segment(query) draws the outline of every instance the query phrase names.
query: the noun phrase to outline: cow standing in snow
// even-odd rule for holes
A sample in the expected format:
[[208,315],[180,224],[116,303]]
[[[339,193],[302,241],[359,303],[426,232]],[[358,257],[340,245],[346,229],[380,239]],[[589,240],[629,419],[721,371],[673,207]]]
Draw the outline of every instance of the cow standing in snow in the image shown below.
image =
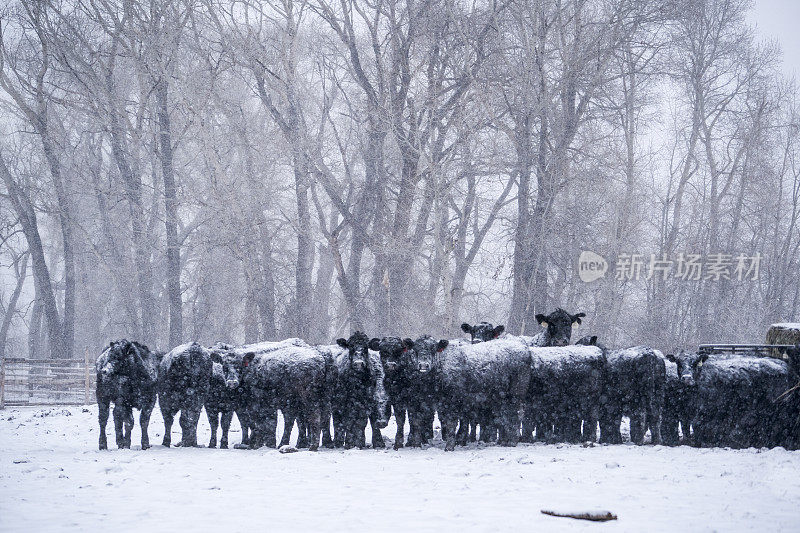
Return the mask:
[[372,423],[373,436],[372,443],[375,448],[385,447],[379,426],[385,426],[385,411],[386,399],[383,390],[383,371],[377,353],[374,358],[369,351],[370,338],[358,331],[351,335],[349,339],[337,338],[337,344],[344,350],[335,357],[335,383],[331,398],[334,429],[334,446],[339,447],[351,448],[355,446],[361,448],[365,447],[365,426],[368,420]]
[[411,380],[412,373],[409,352],[409,346],[401,339],[397,337],[385,337],[381,339],[375,338],[370,340],[369,349],[379,353],[380,360],[384,375],[384,385],[388,401],[388,407],[393,410],[397,427],[393,446],[395,450],[404,447],[404,428],[408,412],[413,409],[410,406],[415,396],[412,388],[413,384]]
[[[499,445],[514,446],[518,442],[519,412],[527,392],[530,376],[530,355],[526,346],[516,339],[506,339],[476,344],[450,344],[444,339],[438,341],[426,335],[414,341],[412,351],[416,355],[419,365],[425,365],[433,380],[436,406],[438,407],[443,433],[446,437],[445,451],[453,451],[457,442],[457,430],[459,422],[470,418],[471,414],[481,409],[490,409],[493,423],[500,428]],[[458,444],[465,444],[462,431],[462,439]]]
[[666,381],[666,368],[664,358],[659,352],[648,347],[641,346],[625,349],[608,351],[606,355],[607,361],[604,384],[600,423],[601,431],[601,443],[622,443],[620,428],[622,417],[629,416],[631,440],[637,444],[643,444],[646,428],[650,425],[652,444],[661,444],[661,423]]
[[[246,351],[242,358],[242,378],[247,399],[247,417],[251,427],[250,447],[254,449],[264,446],[274,447],[278,408],[283,411],[285,417],[293,421],[296,416],[310,427],[309,450],[316,451],[319,445],[323,414],[326,402],[326,360],[315,348],[298,339],[290,339],[277,343],[264,343],[237,348],[237,352]],[[288,443],[288,434],[283,437],[282,444]]]
[[680,443],[679,427],[682,433],[685,442],[691,442],[691,422],[693,418],[696,404],[696,388],[692,372],[692,363],[695,355],[682,352],[677,355],[667,354],[665,396],[662,418],[662,440],[665,445],[675,446]]
[[[541,431],[539,437],[551,442],[564,441],[574,443],[585,441],[595,441],[597,426],[600,415],[600,404],[603,391],[606,358],[600,349],[594,346],[563,346],[559,347],[531,347],[531,376],[526,401],[526,409],[534,413],[542,413],[541,419],[554,421],[553,426],[537,426],[537,431]],[[527,441],[532,437],[528,432],[522,435]]]
[[171,444],[171,429],[175,415],[180,411],[180,422],[182,437],[179,446],[189,447],[197,445],[197,426],[200,414],[209,392],[213,367],[210,351],[196,342],[192,342],[176,347],[165,355],[159,363],[158,390],[159,403],[165,427],[165,432],[162,444],[168,448]]
[[[561,308],[557,309],[548,315],[536,314],[536,320],[545,330],[532,337],[521,336],[520,339],[531,347],[543,347],[566,346],[570,344],[571,337],[573,328],[581,323],[581,319],[586,316],[585,313],[570,314]],[[559,429],[554,426],[555,422],[548,412],[535,409],[529,400],[526,405],[522,428],[522,442],[532,442],[535,429],[536,440],[543,440],[559,433]],[[528,396],[536,393],[532,390]]]
[[[469,420],[462,420],[459,424],[459,434],[457,437],[457,442],[473,442],[477,440],[478,434],[478,426],[480,426],[480,441],[485,442],[496,441],[498,430],[492,423],[491,410],[485,408],[471,414]],[[504,325],[495,326],[487,322],[483,321],[475,325],[464,323],[461,326],[462,331],[470,334],[470,340],[471,344],[490,341],[499,338],[501,334],[505,331]]]
[[131,448],[131,433],[134,422],[132,408],[140,409],[141,446],[143,450],[150,447],[148,433],[149,420],[157,398],[157,375],[158,361],[162,354],[152,352],[142,344],[123,339],[111,343],[101,354],[96,361],[96,397],[99,409],[98,419],[100,428],[99,449],[107,449],[106,427],[109,415],[110,402],[114,403],[114,420],[116,443],[119,448]]
[[243,354],[235,352],[232,346],[220,343],[211,347],[211,356],[213,367],[210,389],[205,404],[205,408],[211,429],[209,448],[216,447],[218,425],[222,430],[222,435],[220,441],[220,448],[228,448],[228,433],[234,412],[239,420],[242,432],[242,443],[236,447],[249,447],[249,425],[247,418],[244,389],[241,377]]
[[697,393],[695,418],[693,422],[695,446],[760,447],[782,445],[791,440],[791,435],[796,422],[796,410],[786,409],[777,401],[790,387],[790,370],[786,362],[772,358],[742,355],[728,356],[712,356],[691,354],[684,359],[690,366]]

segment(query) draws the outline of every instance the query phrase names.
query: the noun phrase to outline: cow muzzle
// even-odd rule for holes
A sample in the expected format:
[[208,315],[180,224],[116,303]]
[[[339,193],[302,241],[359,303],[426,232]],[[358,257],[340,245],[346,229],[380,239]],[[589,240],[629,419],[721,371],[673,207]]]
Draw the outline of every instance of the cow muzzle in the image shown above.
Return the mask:
[[226,380],[226,385],[228,389],[237,389],[239,386],[239,380]]
[[681,381],[683,385],[690,386],[694,386],[695,383],[693,377],[688,375],[685,375],[681,377]]
[[427,373],[430,369],[430,364],[428,363],[420,363],[419,362],[418,367],[419,372],[423,373]]
[[354,360],[356,361],[353,361],[352,365],[355,370],[361,371],[365,369],[366,365],[367,364],[363,361],[359,360]]

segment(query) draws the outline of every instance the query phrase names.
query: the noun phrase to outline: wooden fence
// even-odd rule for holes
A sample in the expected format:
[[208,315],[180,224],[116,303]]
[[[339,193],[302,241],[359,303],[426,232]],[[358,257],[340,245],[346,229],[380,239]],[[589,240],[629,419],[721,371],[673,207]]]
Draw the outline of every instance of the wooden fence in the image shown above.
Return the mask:
[[6,406],[33,405],[81,405],[95,402],[95,381],[94,362],[89,362],[88,351],[83,359],[39,359],[5,358],[0,363],[0,409]]

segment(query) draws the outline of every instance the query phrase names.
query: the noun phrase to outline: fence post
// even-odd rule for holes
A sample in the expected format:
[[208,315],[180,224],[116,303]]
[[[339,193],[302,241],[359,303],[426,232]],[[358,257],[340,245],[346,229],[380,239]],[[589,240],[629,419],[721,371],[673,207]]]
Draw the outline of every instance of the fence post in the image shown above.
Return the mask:
[[5,405],[4,404],[5,382],[5,357],[0,360],[0,409],[4,409]]
[[90,380],[89,361],[89,357],[88,346],[85,350],[84,367],[84,379],[85,391],[84,404],[88,405],[90,402]]

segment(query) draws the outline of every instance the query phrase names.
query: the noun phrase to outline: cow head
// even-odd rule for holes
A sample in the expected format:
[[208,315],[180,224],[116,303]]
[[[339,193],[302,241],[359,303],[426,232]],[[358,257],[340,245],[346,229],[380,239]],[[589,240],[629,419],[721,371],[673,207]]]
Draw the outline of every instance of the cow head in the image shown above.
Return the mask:
[[597,346],[597,341],[598,337],[595,335],[590,336],[585,336],[581,338],[575,342],[576,345],[593,346]]
[[357,330],[348,339],[340,338],[336,340],[339,346],[348,350],[349,363],[352,369],[358,372],[367,372],[369,368],[369,352],[368,354],[370,339],[363,333]]
[[135,362],[136,348],[133,343],[125,339],[111,342],[108,348],[107,356],[97,370],[100,375],[105,378],[115,375],[132,376],[135,370]]
[[448,341],[444,339],[437,341],[428,335],[424,335],[413,342],[409,337],[403,340],[404,345],[409,349],[410,359],[410,368],[420,373],[429,373],[434,367],[434,362],[436,361],[438,353],[442,352],[448,345]]
[[573,327],[581,323],[581,318],[586,316],[585,313],[578,313],[573,315],[560,308],[548,315],[537,314],[536,319],[542,327],[546,328],[548,340],[547,346],[565,346],[569,344]]
[[391,375],[400,371],[408,355],[408,349],[400,338],[396,337],[385,337],[382,339],[374,338],[370,340],[369,349],[379,352],[382,366],[386,375]]
[[214,363],[220,365],[222,369],[222,373],[226,387],[233,390],[239,388],[241,382],[243,366],[243,355],[235,353],[231,346],[221,343],[217,343],[211,349],[211,358]]
[[665,357],[676,364],[678,376],[682,384],[690,387],[694,386],[699,378],[703,365],[708,358],[708,354],[700,355],[693,353],[682,352],[677,355],[670,354]]
[[495,327],[490,323],[486,322],[480,322],[479,324],[473,325],[465,323],[461,324],[461,329],[466,333],[470,333],[472,344],[484,342],[498,338],[505,328],[502,324]]

